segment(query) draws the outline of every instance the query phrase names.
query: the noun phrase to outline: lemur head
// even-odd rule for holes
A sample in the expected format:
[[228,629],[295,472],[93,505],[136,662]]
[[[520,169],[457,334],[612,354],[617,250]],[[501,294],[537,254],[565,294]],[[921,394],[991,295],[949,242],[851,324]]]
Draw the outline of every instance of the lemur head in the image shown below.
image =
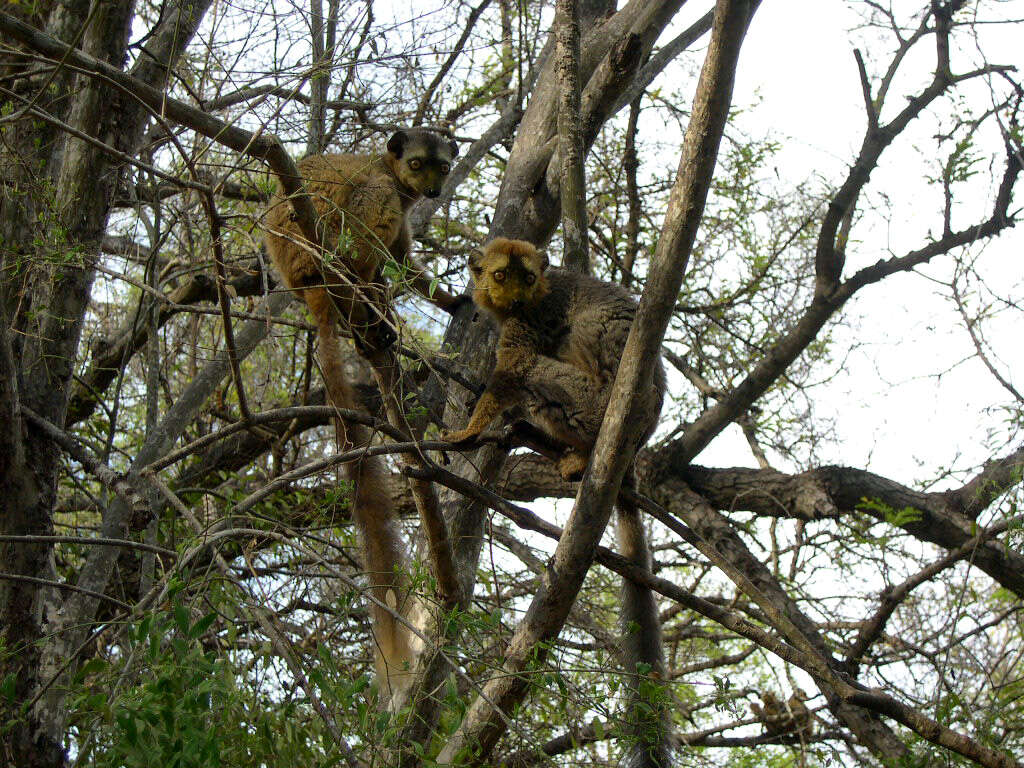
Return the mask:
[[476,250],[470,255],[469,265],[475,284],[473,299],[476,304],[501,316],[534,305],[549,291],[544,273],[548,266],[548,257],[529,242],[504,238],[496,238],[486,245],[483,250]]
[[456,142],[430,130],[424,129],[407,129],[395,132],[388,141],[386,160],[397,178],[403,185],[419,195],[435,198],[439,196],[444,181],[451,169],[452,163],[459,151]]

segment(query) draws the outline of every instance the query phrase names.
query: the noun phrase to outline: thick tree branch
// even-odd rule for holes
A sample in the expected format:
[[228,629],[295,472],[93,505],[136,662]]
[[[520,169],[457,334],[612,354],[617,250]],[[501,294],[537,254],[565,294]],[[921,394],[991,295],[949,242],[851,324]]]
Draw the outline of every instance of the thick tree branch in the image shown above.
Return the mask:
[[[557,147],[556,132],[559,90],[555,67],[548,67],[541,73],[517,135],[502,182],[491,233],[542,243],[548,239],[557,224],[559,209],[558,193],[560,162],[553,160]],[[651,0],[633,0],[590,32],[584,34],[581,51],[580,82],[585,84],[581,96],[584,150],[588,150],[597,135],[596,130],[611,115],[617,99],[630,84],[640,63],[648,54],[658,36],[679,9],[681,2],[655,2]]]
[[563,248],[562,265],[570,270],[586,273],[590,272],[587,231],[586,189],[581,118],[580,89],[580,12],[578,0],[557,0],[554,24],[555,40],[555,64],[560,87],[557,126],[561,166],[559,170]]
[[[977,533],[974,521],[980,512],[1006,492],[1020,485],[1024,463],[1024,446],[1001,458],[991,461],[977,476],[960,488],[948,491],[927,493],[914,490],[889,479],[859,469],[827,466],[796,475],[789,475],[775,471],[739,468],[713,469],[697,466],[654,467],[646,462],[661,458],[649,452],[644,456],[644,472],[662,478],[646,486],[654,493],[673,477],[683,480],[717,509],[732,511],[748,511],[767,516],[785,516],[803,520],[832,518],[855,511],[870,515],[882,522],[888,522],[886,514],[878,505],[897,511],[909,508],[920,514],[899,522],[899,527],[916,537],[955,552],[973,540]],[[1024,597],[1024,555],[993,541],[978,541],[971,553],[971,563],[1008,589]]]

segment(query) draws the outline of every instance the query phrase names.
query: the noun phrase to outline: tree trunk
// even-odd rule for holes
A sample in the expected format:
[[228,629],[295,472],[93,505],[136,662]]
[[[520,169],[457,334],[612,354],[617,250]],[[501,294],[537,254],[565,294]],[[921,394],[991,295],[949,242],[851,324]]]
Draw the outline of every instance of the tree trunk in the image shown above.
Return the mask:
[[[22,420],[19,406],[24,405],[53,424],[64,424],[78,345],[101,241],[121,169],[105,150],[72,134],[72,130],[123,152],[135,153],[147,118],[140,104],[66,68],[58,70],[45,97],[36,102],[40,114],[13,123],[0,150],[0,170],[12,194],[4,194],[0,217],[3,259],[0,286],[3,316],[0,331],[0,409],[4,426],[0,448],[0,532],[6,535],[53,535],[52,515],[61,453],[55,444]],[[37,580],[54,580],[51,545],[7,543],[0,545],[0,571],[22,579],[0,579],[0,636],[10,654],[0,660],[0,677],[15,676],[14,702],[0,704],[0,720],[15,723],[4,739],[4,758],[14,765],[45,768],[64,764],[63,733],[64,713],[48,706],[43,696],[25,716],[14,717],[49,681],[43,659],[56,613],[55,592]],[[113,66],[123,67],[134,8],[131,0],[90,4],[78,1],[50,7],[45,32]],[[150,37],[135,74],[162,86],[164,73],[194,33],[210,0],[186,0],[169,11]],[[11,95],[0,103],[16,112],[27,103]],[[32,83],[27,92],[34,94],[40,83]]]

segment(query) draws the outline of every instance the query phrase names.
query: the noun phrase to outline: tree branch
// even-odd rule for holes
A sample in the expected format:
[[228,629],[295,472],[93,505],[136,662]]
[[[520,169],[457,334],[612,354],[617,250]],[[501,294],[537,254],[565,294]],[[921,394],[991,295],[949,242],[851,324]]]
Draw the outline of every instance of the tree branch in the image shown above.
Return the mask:
[[561,166],[559,170],[563,248],[562,265],[573,272],[590,273],[590,265],[587,231],[586,186],[584,165],[580,94],[580,12],[578,0],[558,0],[556,4],[554,30],[556,44],[554,65],[558,74],[559,94],[557,129]]

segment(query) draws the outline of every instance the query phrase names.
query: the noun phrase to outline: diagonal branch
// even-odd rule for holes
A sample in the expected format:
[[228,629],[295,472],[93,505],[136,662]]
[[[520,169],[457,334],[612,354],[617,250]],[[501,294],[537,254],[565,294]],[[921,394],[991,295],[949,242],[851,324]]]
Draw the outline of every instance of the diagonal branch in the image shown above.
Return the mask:
[[[857,158],[847,178],[831,200],[821,226],[815,252],[816,297],[827,297],[837,288],[845,262],[845,243],[843,237],[837,235],[844,221],[849,220],[857,199],[886,148],[931,104],[955,84],[1008,68],[999,66],[989,66],[954,77],[949,70],[948,41],[950,30],[949,18],[933,3],[936,20],[937,60],[932,81],[918,94],[908,99],[908,104],[887,124],[879,125],[869,104],[869,125]],[[881,94],[876,98],[875,105],[883,98]]]
[[[683,467],[694,458],[730,423],[736,419],[758,399],[817,337],[823,327],[860,289],[898,272],[909,270],[953,249],[997,234],[1015,224],[1018,213],[1009,211],[1013,188],[1021,172],[1020,158],[1013,152],[1008,150],[1007,164],[989,218],[973,226],[945,236],[903,256],[880,261],[855,273],[849,279],[828,291],[828,295],[817,292],[796,324],[773,345],[751,370],[743,381],[698,417],[687,429],[682,437],[658,450],[670,463]],[[851,176],[858,172],[859,160]]]
[[888,621],[896,609],[914,589],[930,580],[936,575],[953,566],[963,559],[970,559],[972,555],[987,540],[1004,532],[1012,526],[1024,523],[1024,516],[1018,515],[981,530],[973,537],[960,546],[932,563],[898,585],[885,589],[882,594],[880,604],[873,615],[864,623],[854,641],[846,652],[846,662],[856,664],[883,632]]
[[[737,633],[812,675],[829,694],[830,706],[859,734],[894,760],[906,752],[905,746],[885,725],[861,712],[860,708],[891,717],[931,742],[955,751],[989,768],[1021,768],[1019,762],[933,720],[917,710],[876,689],[869,689],[839,671],[816,627],[778,587],[759,562],[739,541],[729,524],[717,521],[704,502],[685,489],[680,496],[690,498],[686,504],[696,515],[697,527],[683,536],[689,541],[700,539],[701,548],[719,562],[725,557],[737,558],[750,573],[762,572],[751,580],[739,574],[735,565],[726,564],[728,574],[737,574],[772,617],[802,635],[795,646],[763,630],[736,613],[696,596],[667,580],[654,576],[613,552],[597,546],[595,558],[597,562],[628,579],[638,582]],[[530,511],[509,502],[485,488],[435,466],[429,473],[431,478],[485,504],[521,527],[560,540],[565,534]],[[634,500],[666,522],[672,518],[664,508],[639,495]],[[676,522],[672,530],[680,530]]]
[[5,13],[0,12],[0,30],[34,50],[79,71],[88,76],[118,88],[148,107],[152,112],[184,125],[211,139],[232,149],[268,163],[281,182],[285,194],[290,200],[295,210],[296,221],[304,236],[312,242],[317,242],[315,223],[316,215],[309,197],[303,189],[300,175],[293,161],[277,138],[267,134],[256,134],[230,124],[169,96],[163,91],[105,62],[101,61],[63,43]]
[[21,415],[25,418],[89,472],[98,480],[128,504],[134,507],[144,506],[144,502],[132,484],[127,481],[107,465],[92,455],[76,438],[37,414],[26,406],[21,405]]
[[674,306],[704,207],[730,105],[735,66],[746,29],[757,2],[723,0],[717,4],[711,42],[694,101],[693,115],[685,136],[677,180],[671,194],[666,219],[635,320],[623,354],[602,427],[572,513],[536,595],[510,641],[501,672],[485,686],[484,695],[473,701],[462,723],[441,751],[439,762],[486,763],[505,726],[502,715],[521,701],[529,685],[523,673],[545,658],[546,643],[558,635],[593,560],[636,442],[635,393],[649,380]]

